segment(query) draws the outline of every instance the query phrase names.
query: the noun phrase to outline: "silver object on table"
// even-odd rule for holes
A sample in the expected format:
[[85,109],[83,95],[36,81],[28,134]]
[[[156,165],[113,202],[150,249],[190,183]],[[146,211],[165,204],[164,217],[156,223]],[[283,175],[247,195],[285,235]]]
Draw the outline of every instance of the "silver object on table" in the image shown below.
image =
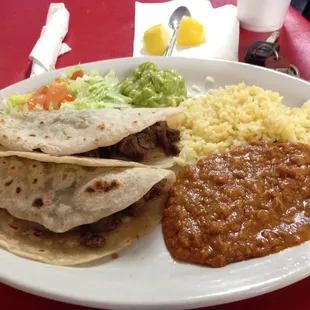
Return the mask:
[[279,37],[280,36],[280,32],[279,31],[276,31],[272,32],[266,40],[266,42],[271,43],[275,43]]
[[164,54],[164,56],[171,56],[173,50],[175,45],[177,34],[179,27],[180,22],[183,16],[191,16],[191,14],[188,8],[184,6],[180,6],[182,7],[178,7],[172,14],[169,21],[169,27],[173,30],[173,34],[168,46]]
[[293,76],[301,78],[300,77],[299,69],[296,66],[291,64],[289,68],[285,68],[273,69],[279,72],[285,73]]

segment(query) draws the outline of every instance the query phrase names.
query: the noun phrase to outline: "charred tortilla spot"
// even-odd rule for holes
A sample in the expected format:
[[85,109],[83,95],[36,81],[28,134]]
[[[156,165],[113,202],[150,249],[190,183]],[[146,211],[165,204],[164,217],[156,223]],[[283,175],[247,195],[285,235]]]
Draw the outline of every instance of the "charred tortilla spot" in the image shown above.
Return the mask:
[[137,124],[137,121],[133,121],[133,124]]
[[32,206],[35,207],[43,207],[44,204],[42,199],[41,198],[37,198],[33,201]]
[[21,188],[19,187],[16,188],[16,192],[18,195],[21,191]]
[[66,140],[70,140],[71,138],[71,136],[67,136],[66,139]]
[[45,250],[43,249],[38,250],[41,252],[45,252]]
[[13,229],[17,230],[19,228],[11,224],[9,224],[7,225]]
[[91,187],[87,187],[85,191],[88,193],[92,193],[95,192],[95,189]]
[[86,141],[86,138],[83,138],[83,141]]
[[42,119],[40,122],[40,125],[46,124],[45,123]]
[[15,166],[13,166],[9,168],[12,170],[15,170]]
[[32,183],[35,184],[36,184],[38,180],[39,179],[35,178]]
[[37,137],[36,136],[35,134],[29,134],[29,136],[33,137]]
[[50,137],[49,136],[45,136],[46,139]]
[[3,185],[7,186],[11,185],[13,181],[13,179],[10,180],[4,183],[6,184]]
[[32,167],[35,168],[38,166],[35,164],[33,164]]
[[97,181],[95,184],[95,188],[100,191],[103,190],[104,192],[108,192],[115,189],[119,188],[122,185],[116,180],[111,180],[113,181],[109,182],[103,181],[105,182]]
[[3,135],[1,136],[5,139],[7,139],[9,138],[5,135]]
[[106,124],[102,123],[98,125],[97,124],[96,129],[100,130],[104,130],[105,129],[105,125]]
[[97,181],[92,185],[86,188],[86,192],[90,193],[99,192],[108,192],[116,189],[120,187],[121,185],[122,184],[118,181],[116,180],[113,180],[109,181]]

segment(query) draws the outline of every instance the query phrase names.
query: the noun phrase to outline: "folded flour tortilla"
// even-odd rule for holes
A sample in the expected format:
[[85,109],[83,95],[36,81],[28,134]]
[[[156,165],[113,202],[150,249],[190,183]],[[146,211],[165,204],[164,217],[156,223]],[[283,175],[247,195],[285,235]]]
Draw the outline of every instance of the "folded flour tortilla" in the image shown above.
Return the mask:
[[167,190],[171,187],[175,180],[175,174],[168,170],[147,167],[137,163],[85,158],[67,157],[56,157],[40,153],[27,153],[12,151],[0,151],[0,246],[18,255],[52,264],[63,265],[72,265],[91,261],[115,252],[127,246],[152,229],[160,220]]
[[[117,151],[122,155],[128,156],[135,161],[142,161],[150,149],[156,156],[148,154],[151,159],[146,163],[153,164],[162,154],[167,160],[167,155],[175,155],[176,150],[173,144],[178,138],[178,133],[161,125],[157,125],[156,129],[151,126],[160,122],[165,123],[166,118],[180,112],[180,108],[141,108],[120,110],[107,108],[98,110],[66,111],[67,110],[19,113],[7,115],[0,113],[0,144],[8,149],[18,151],[33,151],[37,150],[50,155],[68,155],[83,154],[83,156],[107,157],[111,158],[111,147],[127,139],[124,143],[119,146]],[[128,137],[142,132],[144,134],[129,140]],[[88,152],[96,150],[96,154],[86,154]],[[145,131],[151,127],[155,130]]]

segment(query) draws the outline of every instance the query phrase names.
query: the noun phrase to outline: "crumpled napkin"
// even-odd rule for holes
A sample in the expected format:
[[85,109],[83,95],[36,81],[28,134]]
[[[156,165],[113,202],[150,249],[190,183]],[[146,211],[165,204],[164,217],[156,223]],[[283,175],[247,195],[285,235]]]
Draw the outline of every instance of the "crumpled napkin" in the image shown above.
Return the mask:
[[70,15],[64,4],[65,3],[51,3],[48,12],[45,26],[42,29],[39,39],[32,50],[30,54],[30,58],[32,62],[31,76],[38,75],[48,71],[54,68],[56,62],[59,55],[63,54],[71,50],[71,49],[67,44],[62,42],[68,31],[69,21],[69,17]]
[[135,2],[135,28],[134,37],[133,56],[147,56],[143,49],[143,35],[146,30],[152,26],[158,24],[164,24],[169,30],[168,22],[171,15],[176,8],[180,6],[187,6],[191,13],[192,17],[204,25],[206,42],[198,46],[186,48],[181,48],[175,47],[172,56],[199,58],[201,59],[212,58],[238,61],[239,29],[239,22],[237,16],[237,8],[232,5],[226,5],[222,7],[214,9],[208,0],[177,0],[161,3],[145,3]]

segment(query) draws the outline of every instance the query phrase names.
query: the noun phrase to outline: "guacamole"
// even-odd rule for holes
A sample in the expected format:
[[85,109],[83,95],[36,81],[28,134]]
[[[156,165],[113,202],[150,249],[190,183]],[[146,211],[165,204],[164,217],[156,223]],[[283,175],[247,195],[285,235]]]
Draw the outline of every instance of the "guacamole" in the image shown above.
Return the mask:
[[163,70],[151,62],[144,62],[134,69],[131,75],[122,82],[120,90],[121,94],[126,96],[132,98],[132,105],[143,107],[153,107],[178,106],[180,102],[186,98],[187,94],[184,78],[174,70]]

